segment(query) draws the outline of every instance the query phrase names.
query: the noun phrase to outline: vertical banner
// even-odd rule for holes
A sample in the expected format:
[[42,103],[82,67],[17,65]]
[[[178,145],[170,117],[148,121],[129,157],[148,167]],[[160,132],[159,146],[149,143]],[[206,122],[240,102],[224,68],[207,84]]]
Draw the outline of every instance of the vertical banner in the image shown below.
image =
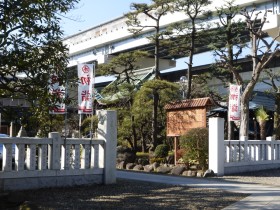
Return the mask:
[[92,114],[92,94],[93,72],[93,64],[78,64],[78,76],[79,80],[78,93],[78,113],[81,114]]
[[[59,84],[58,76],[56,74],[52,74],[49,81],[49,90],[50,94],[55,96],[55,100],[58,101],[63,101],[65,98],[65,88],[64,86]],[[52,114],[65,114],[66,112],[66,107],[64,102],[56,102],[53,107],[50,107],[49,113]]]
[[231,84],[230,87],[229,96],[228,113],[229,121],[240,121],[241,117],[240,103],[241,87],[240,85],[235,85]]

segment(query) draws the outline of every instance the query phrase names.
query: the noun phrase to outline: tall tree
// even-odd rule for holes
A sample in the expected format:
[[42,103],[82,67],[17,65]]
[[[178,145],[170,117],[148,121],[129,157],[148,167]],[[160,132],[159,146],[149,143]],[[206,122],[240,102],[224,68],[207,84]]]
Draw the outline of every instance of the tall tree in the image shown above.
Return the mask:
[[51,71],[56,72],[63,79],[67,63],[67,49],[62,43],[62,37],[63,33],[60,28],[60,14],[64,14],[71,9],[80,0],[68,0],[60,1],[46,0],[42,1],[32,0],[4,0],[0,2],[0,94],[8,97],[17,97],[21,96],[30,101],[34,101],[41,97],[41,94],[46,94],[48,79]]
[[187,20],[183,22],[174,24],[168,30],[172,30],[171,37],[176,37],[170,42],[171,46],[170,52],[176,56],[178,55],[181,57],[188,57],[188,61],[186,62],[188,66],[186,73],[187,81],[187,87],[186,98],[190,98],[192,89],[192,75],[193,67],[194,55],[199,52],[199,48],[200,49],[206,45],[207,41],[207,37],[205,34],[206,24],[203,24],[203,20],[209,15],[206,9],[210,2],[209,0],[187,0],[189,1],[181,0],[174,0],[174,11],[179,12],[184,12],[187,18]]
[[279,54],[279,44],[276,40],[279,36],[279,35],[270,40],[266,39],[266,34],[263,30],[263,27],[267,19],[267,10],[263,15],[261,11],[252,10],[252,11],[244,9],[241,14],[244,16],[247,27],[246,28],[249,32],[250,43],[252,64],[252,71],[251,78],[246,85],[243,82],[243,92],[241,96],[241,111],[240,132],[240,136],[248,136],[249,114],[249,101],[256,83],[259,81],[260,74],[262,73],[269,63],[275,56]]
[[[214,26],[214,30],[212,30],[211,37],[212,41],[209,46],[213,51],[216,58],[216,62],[213,67],[212,75],[222,81],[222,82],[225,87],[229,87],[229,83],[235,83],[241,86],[242,79],[238,73],[241,69],[241,66],[237,63],[240,58],[248,40],[244,34],[244,23],[236,16],[240,15],[241,8],[239,6],[235,6],[234,2],[230,1],[225,3],[223,7],[217,9],[217,13],[219,20]],[[228,119],[228,130],[227,128],[228,139],[233,139],[233,133],[234,123]]]
[[[226,19],[226,37],[227,37],[225,45],[220,45],[222,46],[221,51],[215,50],[216,55],[218,55],[224,66],[230,71],[233,76],[229,75],[230,77],[234,78],[236,84],[242,85],[243,91],[241,97],[241,112],[240,129],[239,136],[248,136],[249,122],[249,101],[253,92],[254,88],[256,84],[259,80],[260,75],[267,66],[272,59],[279,53],[279,45],[276,41],[277,36],[273,39],[267,39],[267,34],[262,30],[267,18],[267,11],[263,14],[255,9],[245,9],[240,10],[238,14],[243,22],[237,23],[233,23],[233,19],[228,15],[232,13],[226,13],[225,17]],[[250,49],[250,55],[248,56],[252,61],[252,73],[250,79],[245,81],[241,75],[240,67],[237,65],[231,65],[235,63],[233,63],[231,58],[238,56],[244,51]],[[229,35],[233,32],[228,29],[232,30],[234,25],[238,26],[240,24],[244,24],[246,33],[237,34],[236,38],[231,40]],[[248,44],[248,48],[244,48],[244,40],[239,39],[246,35]],[[232,44],[236,43],[235,46],[236,54],[232,54],[233,51]]]
[[[128,30],[136,36],[140,34],[148,31],[152,31],[152,34],[150,36],[146,36],[154,47],[154,51],[153,55],[155,60],[155,75],[156,79],[160,79],[159,61],[160,55],[160,51],[161,41],[164,41],[165,30],[161,30],[162,28],[160,24],[163,16],[167,15],[171,11],[172,7],[170,3],[173,0],[152,0],[152,4],[149,5],[144,3],[139,4],[135,3],[131,3],[131,8],[132,12],[126,14],[127,19],[126,23],[128,27]],[[150,21],[146,21],[147,18]]]
[[[149,4],[142,4],[132,3],[131,8],[132,12],[126,14],[127,20],[126,22],[129,28],[128,30],[136,36],[140,34],[145,32],[152,31],[152,35],[146,37],[150,40],[154,47],[154,52],[155,66],[154,64],[155,78],[157,79],[161,79],[159,67],[160,49],[161,43],[164,39],[165,32],[160,25],[162,17],[172,10],[172,4],[169,4],[174,0],[152,0],[152,4],[148,5]],[[158,122],[157,118],[158,114],[159,96],[157,91],[153,91],[153,117],[152,134],[153,142],[157,142],[158,126]],[[149,21],[145,21],[145,19],[149,19]]]
[[[147,140],[150,140],[151,145],[152,145],[151,149],[156,148],[157,145],[165,139],[166,133],[166,114],[164,106],[171,101],[176,101],[180,99],[180,94],[179,87],[177,84],[162,80],[155,80],[146,81],[141,88],[137,93],[135,97],[135,101],[133,105],[133,111],[139,134],[142,140],[143,150],[145,150],[145,144]],[[156,91],[160,97],[158,109],[158,115],[159,127],[156,140],[151,137],[152,132],[149,132],[153,122],[150,118],[151,112],[153,112],[153,100],[152,96],[153,96]]]
[[[278,84],[280,76],[278,71],[274,71],[271,69],[266,69],[265,72],[264,79],[263,77],[262,82],[271,87],[270,90],[267,90],[268,93],[273,95],[275,100],[274,107],[274,112],[273,121],[274,119],[273,126],[273,137],[274,135],[275,139],[279,139],[280,137],[280,87]],[[268,77],[268,80],[265,78]]]
[[132,110],[133,99],[135,94],[135,90],[141,87],[143,81],[139,77],[135,71],[139,68],[139,61],[147,56],[147,53],[142,51],[132,51],[134,52],[122,53],[115,57],[107,64],[100,65],[98,69],[102,74],[109,75],[114,75],[118,78],[114,82],[103,89],[103,94],[108,96],[107,104],[111,104],[119,110],[118,121],[119,126],[118,131],[119,135],[119,139],[123,139],[128,141],[131,147],[135,151],[137,151],[137,131],[136,131],[134,115],[131,110]]

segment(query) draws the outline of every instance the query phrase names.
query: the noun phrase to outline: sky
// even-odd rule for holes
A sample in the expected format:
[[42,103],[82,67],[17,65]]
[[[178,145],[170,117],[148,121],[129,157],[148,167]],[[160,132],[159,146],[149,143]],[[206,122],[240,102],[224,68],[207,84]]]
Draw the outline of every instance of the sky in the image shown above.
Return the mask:
[[76,9],[71,10],[70,12],[66,14],[66,18],[62,18],[61,26],[64,31],[64,36],[66,37],[87,29],[88,29],[103,23],[119,17],[130,11],[130,4],[133,3],[147,3],[147,4],[151,3],[151,0],[120,0],[116,1],[112,0],[80,0],[80,2],[76,5]]
[[[80,0],[80,2],[76,5],[76,9],[71,10],[70,12],[66,14],[66,18],[62,18],[61,26],[64,31],[64,37],[67,37],[79,32],[96,26],[106,22],[122,16],[126,13],[130,11],[130,3],[145,3],[149,4],[153,1],[149,0],[119,0],[115,2],[112,0]],[[194,66],[203,64],[207,64],[214,61],[212,61],[204,58],[210,56],[204,53],[198,56],[203,58],[201,59],[194,59]],[[177,62],[176,67],[169,69],[169,71],[173,71],[178,69],[182,67],[186,68],[186,59],[184,58],[182,59],[178,59]]]

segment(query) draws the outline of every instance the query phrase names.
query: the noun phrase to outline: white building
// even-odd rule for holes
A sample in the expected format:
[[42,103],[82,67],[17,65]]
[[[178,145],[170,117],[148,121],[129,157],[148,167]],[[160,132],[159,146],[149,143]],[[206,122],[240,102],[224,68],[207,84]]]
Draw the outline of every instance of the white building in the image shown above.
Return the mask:
[[[68,37],[64,39],[64,43],[69,47],[69,68],[76,68],[77,63],[90,63],[96,60],[99,64],[108,62],[111,57],[120,53],[130,51],[136,49],[145,49],[149,48],[149,40],[145,37],[149,35],[153,32],[146,29],[142,34],[135,39],[131,33],[128,30],[126,23],[126,18],[123,16],[98,25],[91,28]],[[267,25],[264,27],[271,36],[277,35],[279,29],[279,18],[278,18],[280,2],[279,0],[236,0],[235,4],[241,7],[256,7],[258,12],[259,11],[271,10],[271,14],[268,19]],[[181,65],[180,62],[165,58],[160,61],[160,70],[163,72],[177,72],[181,70],[186,69],[186,65]],[[172,23],[187,20],[186,15],[178,12],[163,16],[160,22],[160,26],[163,28]],[[220,1],[214,0],[211,5],[207,6],[207,10],[215,11],[217,8],[221,8],[226,1]],[[97,77],[95,81],[97,85],[102,83],[105,84],[113,80],[113,77],[105,77]],[[145,59],[145,62],[142,61],[141,68],[148,68],[154,66],[154,59]],[[143,15],[140,17],[146,25],[153,24],[150,19]],[[213,60],[212,55],[208,54],[208,59],[203,58],[203,60],[208,60],[209,64]],[[201,63],[196,59],[194,65],[198,66],[206,63]],[[212,84],[219,85],[219,82],[214,80]],[[244,78],[250,75],[247,73],[243,74]],[[214,17],[211,21],[215,21]]]

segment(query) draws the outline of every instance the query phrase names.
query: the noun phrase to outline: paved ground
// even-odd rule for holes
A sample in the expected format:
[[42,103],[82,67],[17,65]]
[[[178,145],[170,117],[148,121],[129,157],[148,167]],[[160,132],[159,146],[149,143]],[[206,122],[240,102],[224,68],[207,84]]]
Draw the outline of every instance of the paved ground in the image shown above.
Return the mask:
[[[221,178],[207,178],[209,179],[201,178],[194,178],[177,176],[163,175],[154,174],[146,173],[142,173],[127,171],[117,171],[117,177],[123,179],[138,180],[151,182],[172,184],[186,186],[204,188],[215,189],[219,189],[239,193],[245,193],[251,195],[225,208],[226,209],[271,209],[280,210],[280,187],[276,186],[268,185],[264,185],[260,183],[257,184],[253,182],[243,182],[235,178],[241,176],[236,176]],[[276,184],[279,185],[279,183]]]
[[19,191],[0,194],[0,209],[18,210],[28,209],[35,210],[39,209],[50,210],[85,210],[90,209],[111,210],[140,210],[147,209],[156,210],[201,209],[213,210],[224,209],[280,209],[280,169],[276,169],[239,175],[210,178],[195,178],[139,172],[129,171],[117,171],[117,183],[110,185],[92,185],[58,188],[47,188],[43,189]]
[[49,188],[33,190],[29,190],[12,192],[0,195],[0,209],[13,210],[86,210],[181,210],[199,210],[203,209],[212,210],[220,210],[248,196],[240,193],[227,192],[223,190],[216,189],[196,188],[187,186],[148,182],[144,181],[138,181],[126,179],[117,179],[117,183],[110,185],[89,185],[72,187],[56,188]]

